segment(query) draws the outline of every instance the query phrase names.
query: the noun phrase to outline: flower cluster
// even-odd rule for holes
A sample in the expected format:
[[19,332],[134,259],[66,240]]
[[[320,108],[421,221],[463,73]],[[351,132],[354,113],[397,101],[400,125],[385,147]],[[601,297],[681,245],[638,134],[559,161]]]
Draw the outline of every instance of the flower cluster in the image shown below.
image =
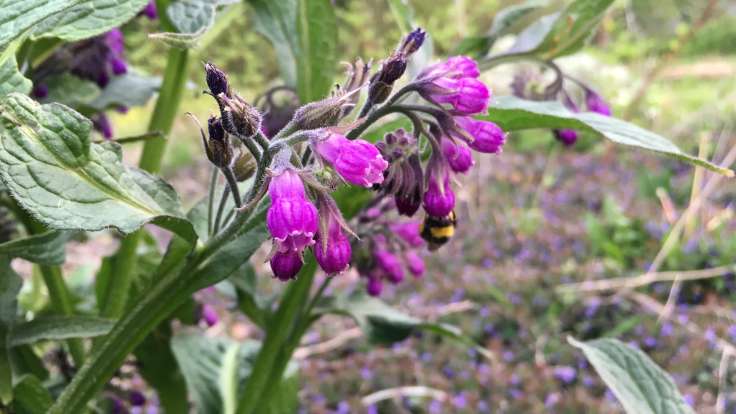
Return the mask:
[[[93,82],[100,88],[105,89],[113,77],[123,75],[128,72],[128,65],[125,56],[124,34],[119,27],[95,37],[66,45],[58,50],[36,68],[31,75],[34,86],[31,94],[38,99],[45,99],[49,94],[49,79],[64,72],[68,72],[81,79]],[[91,116],[94,128],[98,131],[107,139],[112,138],[113,134],[111,123],[104,112],[100,111]],[[152,20],[157,18],[156,3],[152,0],[139,13]],[[117,107],[119,111],[124,112],[128,109],[124,107]]]
[[[536,90],[539,85],[538,80],[531,74],[525,71],[516,73],[511,86],[514,95],[527,99],[538,100],[559,100],[569,110],[576,113],[581,111],[581,106],[584,105],[586,110],[606,116],[611,116],[612,112],[610,107],[604,99],[591,87],[585,83],[568,75],[564,75],[556,65],[548,63],[556,69],[558,76],[557,81],[547,87],[541,93]],[[566,146],[573,146],[577,141],[579,134],[575,129],[562,128],[553,130],[554,137]],[[576,101],[566,87],[564,80],[568,80],[579,87],[582,92],[582,103]]]

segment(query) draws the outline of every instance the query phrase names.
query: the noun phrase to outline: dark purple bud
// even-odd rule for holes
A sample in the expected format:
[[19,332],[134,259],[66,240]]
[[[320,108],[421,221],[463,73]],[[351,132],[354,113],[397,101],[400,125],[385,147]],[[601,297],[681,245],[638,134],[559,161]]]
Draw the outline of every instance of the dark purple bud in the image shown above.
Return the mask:
[[381,269],[392,283],[400,283],[404,278],[404,271],[401,262],[397,256],[391,252],[387,250],[385,246],[379,246],[374,252],[374,258]]
[[150,0],[146,6],[144,8],[141,13],[151,20],[154,20],[158,18],[158,15],[155,1],[154,0]]
[[127,73],[127,64],[124,59],[123,59],[119,57],[113,57],[110,62],[112,70],[115,75],[121,75]]
[[224,72],[211,63],[205,63],[206,81],[211,94],[217,97],[222,94],[230,98],[230,91],[227,76]]
[[202,138],[206,154],[211,163],[219,168],[225,168],[229,166],[232,161],[233,153],[229,140],[223,128],[221,120],[217,117],[211,116],[208,120],[208,129],[209,139],[206,139],[202,132]]
[[107,32],[104,36],[104,40],[107,45],[112,52],[116,55],[122,55],[124,52],[124,37],[122,32],[119,28],[115,28]]
[[49,90],[47,84],[43,83],[37,83],[39,84],[35,84],[32,90],[32,96],[36,98],[41,99],[46,98],[48,95]]
[[129,393],[129,401],[131,405],[131,406],[138,407],[145,405],[146,401],[144,394],[139,391],[135,390],[134,390]]
[[603,99],[600,95],[593,91],[589,89],[587,89],[585,94],[586,106],[589,111],[598,113],[605,116],[611,116],[612,112],[610,107]]
[[100,88],[104,88],[105,87],[109,84],[110,78],[109,74],[105,71],[101,71],[100,74],[99,72],[95,81]]
[[575,130],[569,129],[557,129],[553,131],[553,132],[556,139],[561,142],[566,146],[571,146],[575,144],[578,138],[578,134]]
[[399,46],[399,50],[407,55],[410,55],[417,51],[422,45],[426,37],[426,33],[420,28],[416,28],[407,35],[402,41],[401,45]]
[[223,141],[225,140],[225,131],[222,125],[221,119],[214,116],[211,116],[208,120],[208,131],[210,140]]
[[416,251],[412,250],[406,252],[404,257],[408,268],[411,274],[416,278],[422,277],[425,271],[425,265],[423,260]]
[[366,288],[369,295],[375,297],[380,296],[383,289],[383,282],[379,277],[369,276]]
[[108,117],[103,113],[100,113],[95,116],[92,119],[94,129],[98,131],[102,134],[105,139],[111,139],[113,135],[112,125],[111,124]]
[[270,260],[270,265],[275,277],[282,281],[288,281],[294,279],[303,265],[302,259],[300,253],[292,251],[288,251],[286,252],[280,252],[275,254]]
[[217,324],[219,320],[219,317],[214,307],[208,304],[203,304],[201,307],[201,312],[200,319],[205,322],[207,326],[211,327]]

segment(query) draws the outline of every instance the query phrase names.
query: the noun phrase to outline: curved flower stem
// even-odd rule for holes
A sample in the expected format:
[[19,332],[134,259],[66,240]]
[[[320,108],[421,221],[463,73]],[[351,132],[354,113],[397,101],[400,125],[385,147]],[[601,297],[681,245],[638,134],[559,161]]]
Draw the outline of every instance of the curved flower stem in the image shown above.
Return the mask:
[[214,223],[213,234],[217,234],[221,227],[222,219],[222,215],[225,209],[229,195],[230,191],[230,187],[226,186],[223,190],[220,199],[219,205],[216,213],[216,217]]
[[208,211],[207,215],[208,223],[208,233],[209,235],[213,234],[214,216],[214,197],[217,184],[217,179],[219,175],[219,169],[213,165],[209,184],[208,195]]
[[234,203],[237,208],[241,208],[241,202],[240,195],[238,187],[238,183],[235,177],[231,167],[221,169],[228,183],[228,186],[233,196]]

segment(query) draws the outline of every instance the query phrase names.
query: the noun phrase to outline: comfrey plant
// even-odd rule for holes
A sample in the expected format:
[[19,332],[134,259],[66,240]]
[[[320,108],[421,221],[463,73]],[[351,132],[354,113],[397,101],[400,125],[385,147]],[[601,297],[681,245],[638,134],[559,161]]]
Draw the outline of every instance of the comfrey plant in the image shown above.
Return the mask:
[[[429,37],[402,13],[401,27],[408,28],[395,49],[376,66],[358,59],[348,66],[346,79],[333,89],[332,73],[337,67],[337,18],[329,0],[248,1],[260,32],[274,45],[283,83],[252,103],[240,95],[224,71],[211,63],[204,63],[204,81],[214,114],[199,127],[204,156],[213,167],[207,195],[185,213],[174,188],[158,176],[167,143],[181,138],[170,134],[175,120],[187,121],[179,107],[193,54],[211,62],[208,30],[217,23],[242,15],[242,3],[186,0],[56,0],[0,0],[0,166],[2,218],[0,259],[0,411],[68,413],[150,408],[174,412],[234,413],[292,413],[298,410],[299,377],[292,357],[312,324],[327,314],[351,317],[371,343],[391,344],[422,330],[473,349],[479,357],[492,358],[492,353],[450,325],[422,320],[396,310],[376,297],[406,279],[427,277],[423,259],[449,241],[464,218],[456,214],[457,184],[476,164],[494,162],[486,154],[500,154],[510,132],[533,128],[586,131],[623,145],[653,150],[731,177],[734,171],[683,152],[665,138],[609,116],[598,96],[588,94],[586,108],[594,112],[573,111],[556,101],[492,96],[482,72],[501,62],[551,58],[580,50],[612,0],[578,0],[533,27],[534,36],[519,34],[524,42],[501,56],[461,53],[445,59],[427,60]],[[680,407],[670,379],[641,354],[608,340],[575,344],[608,379],[635,366],[656,378],[664,399]],[[123,24],[143,13],[163,31],[148,36],[168,47],[162,80],[141,75],[125,61]],[[101,233],[114,235],[120,246],[82,286],[68,285],[63,273],[66,242]],[[95,141],[93,129],[112,136],[103,111],[144,104],[153,93],[158,94],[145,135]],[[220,293],[253,323],[253,339],[240,342],[219,334],[218,326],[231,318],[202,298]],[[269,270],[278,281],[274,295],[259,287],[261,268],[251,257],[265,245]],[[123,146],[143,141],[137,168],[122,163]],[[349,271],[361,275],[358,289],[329,289],[334,280],[347,279]],[[34,277],[21,278],[10,265],[17,257],[33,263]],[[512,25],[503,20],[519,14],[500,12],[486,45]],[[635,363],[611,368],[617,358],[600,358],[601,352],[634,358]],[[621,391],[633,386],[611,385],[627,408],[632,406]],[[273,99],[283,91],[287,100]]]

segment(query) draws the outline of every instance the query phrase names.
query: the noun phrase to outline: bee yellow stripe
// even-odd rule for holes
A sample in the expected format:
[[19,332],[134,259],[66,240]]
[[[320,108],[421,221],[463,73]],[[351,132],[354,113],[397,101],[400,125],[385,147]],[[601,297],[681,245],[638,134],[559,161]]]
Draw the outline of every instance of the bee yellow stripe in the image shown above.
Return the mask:
[[433,238],[451,238],[454,234],[454,227],[452,226],[446,226],[444,227],[434,228],[430,228],[430,231]]

